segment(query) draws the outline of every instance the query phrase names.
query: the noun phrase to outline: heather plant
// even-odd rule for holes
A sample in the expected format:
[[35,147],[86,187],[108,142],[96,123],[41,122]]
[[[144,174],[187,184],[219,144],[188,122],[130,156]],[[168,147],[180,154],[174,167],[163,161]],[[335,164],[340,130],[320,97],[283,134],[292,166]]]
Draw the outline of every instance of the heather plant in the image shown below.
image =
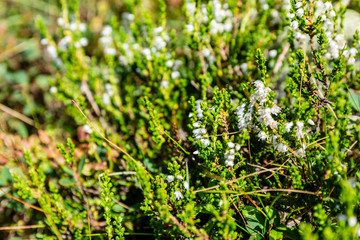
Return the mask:
[[64,113],[71,118],[78,127],[78,135],[67,141],[67,145],[58,145],[59,157],[54,161],[42,156],[38,148],[29,149],[19,161],[26,164],[22,171],[12,171],[13,184],[21,201],[32,208],[34,217],[46,230],[33,234],[38,238],[91,239],[124,239],[131,234],[134,238],[177,239],[355,239],[360,236],[360,228],[358,223],[360,192],[358,164],[360,141],[358,118],[360,108],[359,83],[359,31],[344,36],[344,20],[349,1],[279,1],[275,0],[243,1],[202,1],[184,0],[181,9],[181,24],[174,27],[171,23],[175,21],[165,1],[161,0],[149,6],[147,1],[124,1],[120,9],[99,13],[103,18],[100,23],[98,18],[89,24],[82,20],[77,1],[62,0],[57,32],[52,34],[41,17],[36,20],[44,52],[50,57],[58,72],[51,80],[50,93],[65,105]]

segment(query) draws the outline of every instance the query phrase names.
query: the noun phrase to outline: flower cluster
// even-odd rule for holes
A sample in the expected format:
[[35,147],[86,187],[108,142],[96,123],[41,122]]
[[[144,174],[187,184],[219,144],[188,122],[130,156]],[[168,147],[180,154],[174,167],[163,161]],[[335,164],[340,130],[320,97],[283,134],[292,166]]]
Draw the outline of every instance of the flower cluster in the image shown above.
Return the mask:
[[105,92],[103,93],[102,100],[105,105],[110,105],[111,103],[111,98],[114,94],[113,89],[112,91],[112,87],[110,83],[106,83],[105,86]]
[[[206,129],[201,127],[201,121],[198,121],[193,124],[194,129],[193,130],[193,137],[198,140],[200,140],[201,144],[205,147],[209,146],[210,144],[210,140],[208,138]],[[198,151],[195,151],[194,154],[198,154]]]
[[[329,60],[337,60],[342,53],[349,65],[355,64],[356,56],[358,52],[356,48],[351,48],[347,47],[346,42],[344,35],[336,31],[336,17],[337,15],[335,11],[331,2],[323,2],[322,0],[318,0],[313,3],[314,12],[312,18],[312,22],[314,23],[319,20],[321,23],[321,28],[325,35],[328,42],[328,46],[327,51],[324,56]],[[309,12],[310,7],[308,3],[304,5],[302,0],[295,3],[295,9],[287,14],[290,21],[290,27],[294,32],[293,36],[295,40],[297,40],[301,47],[308,39],[308,35],[302,32],[299,28],[300,21],[303,20],[307,23],[310,21],[305,17],[305,12]],[[319,38],[319,32],[316,36]]]
[[[281,108],[269,100],[268,96],[272,89],[265,87],[264,82],[257,80],[253,83],[255,91],[250,97],[250,102],[247,107],[245,103],[244,103],[237,108],[236,114],[238,118],[238,127],[240,131],[247,129],[251,130],[252,129],[256,131],[260,141],[268,141],[273,145],[274,149],[281,153],[286,153],[290,148],[282,137],[280,140],[280,136],[273,131],[278,129],[280,125],[284,128],[285,133],[293,134],[300,143],[301,147],[295,151],[299,157],[305,157],[305,150],[306,146],[304,137],[307,134],[304,130],[304,123],[301,121],[297,121],[295,128],[293,122],[287,122],[283,124],[275,120],[273,116],[277,116],[281,112]],[[316,125],[311,119],[308,122],[309,125]],[[258,117],[254,118],[253,119],[253,114]]]
[[[208,138],[207,132],[206,129],[201,127],[202,122],[200,121],[196,121],[198,122],[193,123],[193,128],[194,126],[193,133],[193,137],[198,140],[200,140],[201,144],[205,147],[207,147],[210,145],[210,141]],[[201,100],[197,100],[196,103],[196,108],[197,116],[196,114],[197,119],[201,120],[203,117],[203,111],[201,107]],[[194,114],[190,113],[189,117],[192,117],[193,115]],[[198,154],[198,151],[195,151],[194,154]]]
[[114,47],[112,36],[111,36],[113,31],[111,26],[109,25],[105,25],[101,33],[101,36],[99,40],[102,45],[104,49],[104,54],[107,55],[112,55],[112,56],[116,55],[116,50]]
[[240,150],[240,146],[239,144],[235,144],[232,142],[228,142],[227,145],[229,148],[225,153],[224,157],[225,159],[225,165],[228,167],[233,167],[234,165],[235,154],[235,150],[238,151]]
[[62,61],[58,56],[58,51],[66,52],[69,48],[74,47],[77,49],[82,47],[86,47],[88,44],[88,39],[84,35],[86,31],[87,27],[85,23],[76,23],[78,22],[65,23],[65,20],[62,18],[58,18],[57,21],[58,25],[62,28],[68,30],[72,34],[67,34],[56,43],[53,43],[46,38],[41,39],[41,44],[46,47],[47,52],[51,58],[59,65],[62,65]]
[[[185,6],[187,13],[190,17],[191,22],[185,25],[185,30],[191,34],[194,30],[194,24],[200,25],[205,23],[205,25],[209,24],[210,29],[209,31],[210,35],[223,34],[224,32],[228,32],[232,31],[235,19],[232,12],[229,8],[227,3],[222,4],[219,0],[213,0],[207,4],[203,3],[200,7],[200,18],[195,17],[196,11],[196,3],[192,1],[188,1]],[[212,15],[209,15],[208,10],[209,6],[212,10]]]
[[[178,190],[176,191],[174,191],[174,199],[177,200],[183,199],[183,194]],[[166,180],[170,183],[172,183],[175,179],[176,178],[172,175],[168,175],[166,178]],[[183,185],[185,190],[188,190],[189,188],[189,183],[186,181],[184,181]],[[176,179],[181,180],[185,179],[180,175],[178,175],[177,174]]]

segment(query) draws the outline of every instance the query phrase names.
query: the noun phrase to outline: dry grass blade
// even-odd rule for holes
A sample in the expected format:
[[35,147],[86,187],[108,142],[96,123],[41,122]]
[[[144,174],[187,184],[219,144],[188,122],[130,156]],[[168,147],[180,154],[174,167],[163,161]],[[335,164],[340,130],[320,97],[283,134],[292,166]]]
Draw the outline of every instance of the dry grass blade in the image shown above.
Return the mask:
[[4,193],[4,194],[17,201],[23,204],[41,212],[42,212],[44,211],[40,208],[26,202],[25,202],[22,200],[13,196],[10,194],[6,192],[1,188],[0,187],[0,191]]
[[242,193],[234,195],[230,196],[233,197],[244,195],[259,193],[268,192],[280,192],[297,193],[306,194],[318,196],[320,195],[319,193],[307,191],[292,189],[260,189],[262,190],[258,190],[247,192]]
[[[271,172],[275,170],[277,170],[280,168],[271,168],[269,169],[262,170],[260,171],[254,172],[245,176],[240,177],[233,180],[232,180],[225,182],[225,185],[227,185],[235,182],[245,178],[250,177],[254,175],[255,175],[267,172]],[[207,188],[194,191],[194,193],[205,192],[209,190],[215,189],[219,187],[220,187],[220,185],[217,185]]]
[[137,162],[133,157],[122,148],[104,136],[100,131],[88,118],[82,110],[79,105],[75,100],[72,100],[73,103],[87,121],[92,128],[107,142],[116,149],[120,151],[133,161],[136,162]]
[[34,127],[35,125],[34,121],[28,117],[8,107],[0,103],[0,110],[10,115],[11,116],[16,118]]
[[30,229],[41,228],[45,228],[45,226],[41,225],[30,225],[26,226],[12,226],[4,227],[0,227],[0,231],[14,231],[19,230]]

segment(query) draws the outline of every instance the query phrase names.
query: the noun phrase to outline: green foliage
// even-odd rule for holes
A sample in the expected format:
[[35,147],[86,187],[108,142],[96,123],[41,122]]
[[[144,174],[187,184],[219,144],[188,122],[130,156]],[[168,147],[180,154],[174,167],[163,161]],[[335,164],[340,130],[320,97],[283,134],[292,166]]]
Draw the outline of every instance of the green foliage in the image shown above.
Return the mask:
[[[87,22],[79,1],[62,0],[57,28],[39,16],[36,21],[43,49],[53,73],[51,79],[40,74],[34,82],[64,107],[59,119],[49,118],[66,124],[59,144],[39,130],[39,141],[32,143],[23,155],[7,163],[12,179],[2,180],[2,184],[12,183],[11,193],[19,208],[34,216],[27,224],[44,226],[44,232],[30,232],[31,237],[76,239],[94,238],[105,239],[123,239],[129,235],[163,239],[354,239],[360,236],[358,220],[360,193],[358,164],[360,141],[358,116],[360,101],[358,92],[360,71],[358,61],[359,33],[343,36],[346,7],[321,0],[307,1],[183,1],[181,8],[176,1],[127,1],[119,3],[102,1],[97,3],[98,12],[89,12]],[[7,66],[0,68],[9,84],[29,84],[34,80],[22,71],[9,72]],[[19,127],[18,133],[27,138],[30,132]],[[36,115],[35,106],[28,111]]]

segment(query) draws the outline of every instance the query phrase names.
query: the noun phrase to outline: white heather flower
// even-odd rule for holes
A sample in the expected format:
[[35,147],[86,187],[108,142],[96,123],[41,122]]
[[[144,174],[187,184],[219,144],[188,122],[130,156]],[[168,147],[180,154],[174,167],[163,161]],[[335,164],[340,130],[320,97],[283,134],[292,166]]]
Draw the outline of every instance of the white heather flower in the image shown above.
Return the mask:
[[86,24],[84,23],[80,23],[79,26],[79,31],[81,32],[85,32],[86,30]]
[[84,47],[88,45],[88,39],[84,37],[82,39],[81,37],[79,41],[80,43],[80,44]]
[[173,71],[171,74],[171,78],[174,79],[176,79],[180,77],[180,72],[176,71]]
[[232,142],[228,142],[227,144],[229,148],[234,148],[235,146],[236,145]]
[[185,25],[186,31],[186,32],[190,33],[194,31],[194,25],[192,24],[187,24]]
[[65,23],[64,19],[60,17],[60,18],[57,19],[57,24],[61,27],[62,27],[66,24]]
[[269,51],[269,57],[271,58],[275,58],[277,55],[277,50],[275,49],[273,49]]
[[176,191],[175,190],[174,195],[175,200],[179,200],[183,198],[183,196],[181,192],[180,191]]
[[273,129],[277,129],[277,126],[278,124],[274,119],[269,125],[270,128]]
[[331,2],[325,2],[324,5],[326,11],[328,11],[332,9],[333,7]]
[[245,121],[250,122],[252,120],[252,116],[250,112],[249,112],[245,114],[244,117]]
[[309,119],[308,122],[310,125],[314,126],[316,124],[312,121],[314,120]]
[[192,3],[188,2],[187,4],[186,2],[186,6],[185,4],[187,11],[188,9],[188,11],[190,15],[194,15],[196,8],[195,3]]
[[293,19],[295,16],[295,14],[288,12],[287,16],[289,19]]
[[254,83],[254,85],[257,89],[261,89],[264,88],[264,85],[262,81],[261,80],[257,80],[255,81],[254,81],[253,85]]
[[112,32],[112,27],[110,25],[106,25],[106,27],[105,25],[101,33],[102,36],[107,36],[111,34]]
[[235,159],[235,155],[230,153],[231,152],[227,152],[227,154],[226,152],[224,156],[226,160],[234,160]]
[[240,65],[240,69],[243,73],[247,73],[248,69],[248,67],[247,63],[243,63]]
[[182,180],[184,178],[180,175],[178,175],[175,177],[179,180]]
[[78,49],[82,47],[81,46],[80,42],[76,41],[78,42],[74,42],[75,49],[76,48]]
[[284,153],[288,151],[288,147],[285,145],[281,143],[279,143],[276,147],[279,152]]
[[346,221],[347,220],[347,216],[344,214],[338,214],[337,217],[338,220],[341,221]]
[[167,178],[167,180],[169,183],[174,181],[174,176],[170,175],[168,175]]
[[226,160],[225,163],[226,167],[233,167],[234,166],[234,162],[230,160]]
[[331,60],[332,58],[331,54],[328,52],[324,55],[328,60]]
[[357,55],[358,51],[356,48],[352,48],[349,50],[350,56],[355,57]]
[[168,68],[172,68],[174,66],[174,62],[172,60],[168,60],[166,63],[166,65]]
[[224,29],[226,32],[230,32],[232,29],[233,28],[233,24],[232,20],[228,19],[227,19],[224,24],[223,27],[224,25]]
[[72,40],[73,39],[69,36],[66,36],[60,40],[58,44],[58,48],[63,51],[67,51],[65,50],[69,47]]
[[300,156],[298,157],[305,157],[305,149],[301,148],[297,150],[296,149],[296,153]]
[[48,39],[44,38],[42,39],[41,39],[40,43],[43,45],[47,45],[49,43]]
[[259,138],[264,141],[264,140],[268,140],[268,136],[267,135],[264,131],[260,131],[258,135]]
[[199,153],[199,151],[197,150],[193,152],[194,155],[198,155]]
[[160,36],[156,36],[154,40],[154,44],[156,48],[156,49],[160,50],[166,47],[166,43],[162,37]]
[[127,19],[129,21],[133,21],[135,18],[136,17],[132,14],[130,13],[127,13],[123,14],[126,20]]
[[296,123],[297,127],[296,128],[296,134],[298,139],[300,139],[304,137],[304,135],[303,130],[302,132],[304,126],[303,122],[299,121],[297,122]]
[[290,27],[294,30],[298,29],[299,24],[298,21],[294,21],[290,23]]
[[103,100],[104,105],[110,105],[111,104],[111,100],[109,94],[108,93],[104,93],[102,97],[102,102]]
[[203,56],[205,57],[209,57],[211,53],[209,49],[208,48],[204,48],[202,51]]
[[186,180],[184,183],[184,187],[187,191],[189,188],[189,184]]
[[108,47],[104,49],[104,54],[107,55],[113,56],[116,55],[116,49],[109,47]]
[[302,1],[298,2],[295,4],[295,8],[300,8],[302,6],[302,2],[300,2]]
[[211,144],[210,143],[209,139],[202,139],[200,140],[202,144],[206,147],[207,147]]
[[55,47],[51,45],[48,45],[46,49],[48,53],[52,59],[56,59],[58,55],[57,56],[57,51]]
[[86,125],[83,126],[83,129],[85,133],[91,134],[92,132],[92,130],[90,126],[86,124]]
[[111,84],[110,83],[106,83],[105,86],[105,88],[107,92],[109,95],[109,96],[113,96],[114,95]]
[[296,16],[300,18],[303,17],[304,13],[304,9],[300,8],[296,10]]
[[290,132],[291,130],[292,125],[293,127],[293,122],[289,122],[285,123],[285,132]]
[[160,26],[153,29],[154,34],[158,34],[162,32],[163,31],[163,27]]
[[142,54],[145,55],[146,59],[149,60],[151,59],[151,50],[149,48],[145,48],[142,50]]
[[193,123],[193,127],[198,128],[201,126],[201,122],[200,121],[196,121],[198,122]]
[[54,86],[53,86],[49,89],[50,93],[52,93],[53,94],[57,92],[57,88]]
[[329,12],[329,16],[332,18],[336,16],[336,14],[334,10],[332,10]]
[[180,60],[175,60],[174,64],[174,68],[177,69],[181,66],[182,66],[183,62]]
[[76,31],[77,27],[77,26],[76,22],[71,22],[73,23],[70,23],[69,29],[72,31]]
[[220,208],[223,204],[223,200],[220,200],[219,202],[219,206]]
[[281,108],[279,106],[275,105],[271,108],[271,113],[275,115],[279,114],[281,112]]
[[107,36],[104,36],[99,39],[99,40],[104,47],[106,47],[110,45],[112,41],[112,38]]
[[134,43],[136,44],[132,44],[134,45],[132,46],[134,50],[138,50],[140,47],[141,46],[137,43]]
[[354,57],[350,57],[347,62],[349,66],[350,65],[353,65],[355,62],[355,58]]
[[279,138],[275,135],[274,135],[272,136],[271,137],[270,141],[271,143],[271,144],[275,145],[279,144],[277,142],[277,138]]
[[235,150],[238,151],[240,150],[241,146],[238,144],[235,145]]
[[354,216],[353,216],[348,219],[348,223],[350,227],[355,227],[357,223],[357,218]]
[[121,55],[120,57],[119,55],[119,61],[122,65],[127,66],[128,66],[128,61],[125,56]]

